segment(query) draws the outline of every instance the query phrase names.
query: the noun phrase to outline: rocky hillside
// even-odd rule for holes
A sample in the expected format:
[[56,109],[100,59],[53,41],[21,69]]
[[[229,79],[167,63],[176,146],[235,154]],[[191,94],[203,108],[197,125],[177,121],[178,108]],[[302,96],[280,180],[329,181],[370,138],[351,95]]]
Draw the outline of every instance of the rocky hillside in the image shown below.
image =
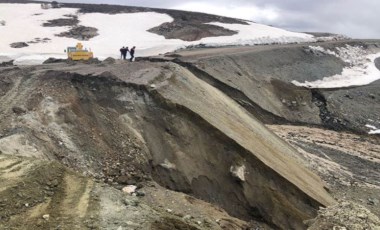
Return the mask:
[[[316,89],[296,86],[293,81],[317,80],[337,74],[347,67],[346,63],[334,55],[311,51],[312,44],[185,50],[161,56],[140,59],[132,63],[111,59],[84,63],[53,59],[44,65],[30,66],[13,66],[11,62],[0,68],[0,179],[3,185],[0,191],[0,227],[6,229],[24,229],[26,225],[38,229],[60,228],[65,229],[101,229],[105,228],[126,229],[279,229],[326,229],[358,226],[378,228],[380,177],[378,170],[380,162],[380,140],[378,136],[368,134],[367,122],[376,127],[378,121],[378,81],[368,85],[344,88]],[[379,52],[379,40],[320,43],[326,50],[334,50],[340,47],[359,47],[369,54]],[[357,218],[344,219],[353,208]]]

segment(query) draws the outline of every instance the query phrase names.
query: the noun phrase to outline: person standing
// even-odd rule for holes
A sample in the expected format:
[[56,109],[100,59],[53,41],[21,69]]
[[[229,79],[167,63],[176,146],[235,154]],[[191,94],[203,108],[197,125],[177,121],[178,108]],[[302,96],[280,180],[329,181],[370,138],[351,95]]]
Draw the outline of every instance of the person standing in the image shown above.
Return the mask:
[[125,58],[124,57],[123,52],[124,54],[125,47],[124,46],[120,49],[121,59]]
[[120,50],[121,54],[121,58],[125,60],[126,60],[127,53],[128,47],[126,48],[123,46]]
[[131,57],[130,58],[130,62],[132,62],[134,58],[135,50],[136,47],[134,45],[130,50],[129,52]]

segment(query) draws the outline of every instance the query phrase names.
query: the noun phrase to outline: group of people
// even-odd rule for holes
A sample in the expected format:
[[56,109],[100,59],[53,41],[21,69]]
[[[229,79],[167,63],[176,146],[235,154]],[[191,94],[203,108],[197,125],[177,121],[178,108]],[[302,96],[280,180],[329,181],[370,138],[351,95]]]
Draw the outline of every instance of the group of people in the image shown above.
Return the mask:
[[126,60],[128,51],[130,55],[130,59],[128,59],[132,62],[134,58],[135,50],[136,47],[134,45],[129,51],[129,48],[128,47],[124,47],[124,46],[120,49],[121,57],[122,59]]

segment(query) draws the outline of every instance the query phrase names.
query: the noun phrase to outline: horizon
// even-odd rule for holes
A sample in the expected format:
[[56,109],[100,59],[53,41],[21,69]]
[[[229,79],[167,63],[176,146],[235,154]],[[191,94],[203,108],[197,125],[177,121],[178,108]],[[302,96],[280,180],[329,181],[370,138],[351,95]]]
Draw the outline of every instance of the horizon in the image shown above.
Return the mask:
[[[169,0],[164,2],[155,0],[112,0],[108,1],[102,0],[63,0],[57,2],[67,3],[104,4],[158,8],[189,11],[205,13],[248,20],[296,32],[322,32],[346,35],[352,38],[360,38],[373,39],[380,38],[380,28],[375,24],[380,18],[375,10],[380,8],[380,2],[374,2],[371,0],[364,0],[359,3],[354,0],[340,1],[330,1],[324,0],[316,2],[309,0],[292,0],[287,2],[283,2],[279,0],[254,0],[250,1],[246,0],[237,0],[232,3],[226,0],[203,1],[191,0],[180,1],[178,0]],[[370,10],[375,11],[370,14]]]

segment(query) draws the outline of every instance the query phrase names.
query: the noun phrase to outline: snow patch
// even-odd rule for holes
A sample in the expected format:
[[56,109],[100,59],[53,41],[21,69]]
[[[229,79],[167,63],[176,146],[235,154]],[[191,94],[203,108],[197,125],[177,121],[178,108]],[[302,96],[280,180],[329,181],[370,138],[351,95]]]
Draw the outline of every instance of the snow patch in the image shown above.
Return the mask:
[[207,24],[223,27],[230,30],[234,31],[238,31],[238,34],[230,36],[215,37],[203,38],[200,42],[208,46],[236,45],[246,45],[269,44],[299,43],[304,42],[315,42],[316,40],[312,35],[301,33],[296,33],[273,27],[255,23],[249,23],[249,25],[233,24],[229,24],[217,22],[212,22]]
[[380,129],[379,129],[376,127],[372,125],[368,125],[367,123],[366,127],[370,129],[372,129],[367,133],[370,134],[380,134]]
[[345,47],[340,47],[336,48],[336,51],[331,50],[327,50],[319,46],[310,46],[309,48],[314,51],[320,52],[328,55],[332,55],[337,57],[343,60],[349,66],[344,68],[341,74],[323,78],[322,80],[318,80],[311,82],[307,81],[303,83],[296,81],[291,81],[295,85],[310,88],[341,88],[355,86],[367,85],[375,81],[380,79],[380,73],[379,69],[375,65],[375,59],[380,58],[380,53],[374,54],[369,54],[365,51],[363,47],[358,47],[346,45]]

